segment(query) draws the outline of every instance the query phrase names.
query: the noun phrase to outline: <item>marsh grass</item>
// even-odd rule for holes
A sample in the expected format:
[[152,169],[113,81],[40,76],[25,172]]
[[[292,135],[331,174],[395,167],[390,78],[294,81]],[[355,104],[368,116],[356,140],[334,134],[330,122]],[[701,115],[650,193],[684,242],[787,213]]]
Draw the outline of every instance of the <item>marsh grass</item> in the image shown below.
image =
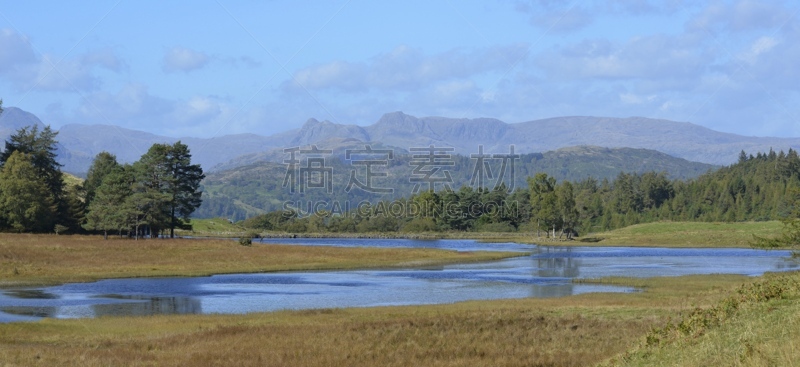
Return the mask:
[[564,298],[476,301],[443,305],[286,311],[243,315],[188,315],[133,317],[105,317],[97,319],[58,320],[0,325],[0,359],[11,365],[169,365],[196,366],[219,365],[255,366],[265,365],[302,366],[578,366],[591,365],[625,351],[654,327],[663,327],[669,319],[695,307],[709,307],[750,279],[742,276],[691,276],[659,279],[609,278],[608,283],[643,287],[644,292],[628,294],[586,294]]
[[784,274],[767,274],[763,278],[742,286],[710,307],[697,307],[681,317],[647,333],[638,346],[627,352],[610,360],[608,364],[627,366],[715,366],[720,365],[743,366],[791,366],[800,364],[800,272]]
[[340,248],[317,246],[270,245],[254,243],[252,247],[241,246],[233,240],[169,239],[134,240],[115,238],[103,240],[101,236],[72,236],[9,234],[0,234],[0,286],[39,285],[89,281],[108,278],[182,276],[199,276],[228,273],[269,272],[291,270],[317,270],[392,267],[416,265],[432,265],[463,262],[495,260],[522,254],[502,252],[463,252],[429,249]]

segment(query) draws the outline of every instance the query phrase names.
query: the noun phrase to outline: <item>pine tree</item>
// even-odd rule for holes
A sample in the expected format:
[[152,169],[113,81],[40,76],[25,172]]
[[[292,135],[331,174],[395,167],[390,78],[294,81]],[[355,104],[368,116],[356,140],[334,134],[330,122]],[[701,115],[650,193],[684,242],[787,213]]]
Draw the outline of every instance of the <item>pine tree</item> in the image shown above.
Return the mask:
[[170,214],[170,237],[174,237],[174,229],[177,227],[187,229],[186,223],[189,219],[189,217],[202,203],[200,187],[200,183],[205,176],[199,164],[191,164],[191,155],[187,146],[179,141],[172,145],[168,152],[167,159],[169,163],[169,172],[172,177],[171,184],[167,189],[167,193],[171,195],[171,200],[169,204]]
[[5,143],[5,149],[0,155],[0,165],[5,165],[15,151],[28,155],[39,182],[43,183],[47,189],[45,195],[49,196],[56,209],[50,221],[68,226],[77,220],[70,217],[70,206],[65,197],[65,188],[61,166],[56,160],[57,142],[56,137],[58,132],[53,132],[49,125],[40,131],[37,126],[20,128],[16,133],[11,135]]
[[86,216],[86,228],[93,230],[102,230],[104,233],[104,238],[107,238],[107,232],[111,230],[122,230],[130,225],[132,214],[127,206],[129,197],[132,195],[132,187],[133,179],[130,166],[126,170],[123,166],[118,166],[106,174],[101,183],[96,189],[94,200],[89,204]]
[[48,232],[54,228],[56,208],[48,191],[47,185],[41,181],[39,171],[35,166],[31,155],[14,150],[6,159],[0,173],[0,209],[6,222],[15,232]]
[[61,165],[56,160],[57,140],[55,139],[58,133],[53,131],[48,125],[40,132],[37,126],[20,128],[15,134],[11,135],[5,143],[5,149],[0,155],[0,165],[4,165],[13,153],[17,151],[30,155],[30,160],[42,182],[46,185],[50,194],[56,203],[62,198],[64,186],[62,174],[60,170]]
[[84,181],[85,197],[85,201],[87,205],[90,205],[95,196],[96,191],[106,175],[107,175],[119,167],[119,165],[114,155],[104,151],[96,155],[88,171],[86,180]]
[[186,228],[185,222],[201,203],[201,192],[199,188],[201,180],[205,177],[200,166],[196,164],[191,164],[191,155],[187,146],[179,141],[172,145],[164,144],[154,144],[134,165],[136,184],[131,200],[136,211],[141,211],[137,223],[147,224],[155,236],[161,229],[170,228],[170,237],[174,237],[174,228]]

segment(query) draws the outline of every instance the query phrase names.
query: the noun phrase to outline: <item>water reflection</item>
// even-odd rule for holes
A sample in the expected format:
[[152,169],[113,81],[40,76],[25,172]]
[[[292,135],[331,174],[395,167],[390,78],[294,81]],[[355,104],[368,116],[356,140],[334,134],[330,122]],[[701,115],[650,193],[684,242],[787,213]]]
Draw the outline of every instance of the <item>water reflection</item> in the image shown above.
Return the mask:
[[[256,274],[236,274],[189,278],[145,278],[105,280],[91,283],[78,283],[44,288],[0,290],[0,322],[33,320],[44,317],[67,318],[126,315],[137,316],[160,314],[244,313],[291,309],[327,308],[449,303],[469,300],[535,297],[557,297],[588,292],[632,292],[633,288],[573,283],[574,278],[597,278],[611,276],[645,277],[719,273],[759,275],[767,271],[780,271],[798,269],[798,261],[789,258],[789,252],[742,249],[689,249],[576,247],[539,246],[529,247],[530,255],[493,262],[423,267],[410,269],[343,271],[295,272]],[[439,247],[465,246],[472,250],[495,250],[494,245],[460,241],[447,242],[425,241]],[[401,247],[409,244],[387,239],[389,247]]]
[[136,296],[109,295],[101,298],[106,298],[139,301],[133,302],[102,304],[91,305],[94,317],[123,315],[134,316],[144,316],[160,314],[202,314],[201,300],[193,297],[158,297]]
[[578,278],[580,271],[581,261],[572,255],[574,247],[540,246],[532,253],[532,257],[536,262],[534,275],[540,277]]

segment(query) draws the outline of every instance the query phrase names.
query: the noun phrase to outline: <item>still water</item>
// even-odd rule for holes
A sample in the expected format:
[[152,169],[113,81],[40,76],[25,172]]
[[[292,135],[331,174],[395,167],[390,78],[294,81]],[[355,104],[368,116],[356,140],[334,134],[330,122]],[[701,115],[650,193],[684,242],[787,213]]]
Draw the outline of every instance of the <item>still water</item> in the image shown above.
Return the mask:
[[721,273],[759,275],[767,271],[782,271],[800,268],[787,251],[765,251],[745,249],[690,249],[532,246],[510,243],[488,244],[470,240],[324,239],[279,239],[272,242],[308,245],[397,247],[425,247],[470,251],[493,250],[530,252],[530,255],[493,262],[404,269],[344,271],[294,272],[220,275],[207,277],[111,279],[88,283],[76,283],[44,288],[9,289],[0,291],[0,322],[35,320],[45,317],[60,318],[96,317],[106,315],[123,315],[241,313],[294,309],[328,308],[449,303],[468,300],[537,297],[556,297],[589,292],[634,292],[633,288],[572,283],[573,278],[595,278],[609,276],[645,277]]

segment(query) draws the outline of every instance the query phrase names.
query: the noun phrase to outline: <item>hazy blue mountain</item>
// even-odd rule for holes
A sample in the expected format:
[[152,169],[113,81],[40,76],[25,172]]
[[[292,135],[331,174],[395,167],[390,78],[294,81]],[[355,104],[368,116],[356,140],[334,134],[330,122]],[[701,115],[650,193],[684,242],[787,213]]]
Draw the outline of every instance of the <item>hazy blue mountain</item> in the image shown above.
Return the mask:
[[33,114],[15,107],[4,107],[4,112],[0,116],[0,137],[4,141],[12,134],[21,128],[29,126],[38,126],[40,129],[45,127],[38,117]]
[[[741,150],[754,153],[759,151],[800,149],[800,138],[749,137],[719,132],[689,123],[638,117],[622,118],[592,117],[561,117],[509,124],[492,118],[460,119],[440,117],[414,117],[397,111],[383,115],[375,124],[367,126],[348,125],[310,119],[300,128],[269,136],[250,134],[227,135],[213,138],[174,138],[108,125],[65,125],[59,131],[59,159],[65,171],[79,175],[85,174],[93,158],[101,151],[108,151],[116,155],[121,162],[134,162],[154,143],[170,143],[180,140],[190,146],[194,162],[201,164],[206,171],[227,169],[265,159],[280,163],[277,152],[285,148],[315,144],[335,139],[368,142],[406,150],[416,147],[453,147],[455,153],[466,155],[477,153],[480,145],[489,153],[509,152],[509,145],[515,145],[515,152],[520,154],[547,151],[573,146],[597,146],[611,148],[636,148],[651,149],[692,161],[719,165],[735,163]],[[36,116],[14,107],[8,107],[0,117],[0,138],[5,139],[20,127],[32,125],[45,126]]]
[[[419,118],[399,112],[386,113],[377,123],[362,128],[367,134],[366,138],[361,130],[355,132],[350,125],[339,125],[327,122],[326,131],[338,137],[345,137],[368,141],[379,141],[388,145],[407,148],[432,145],[454,147],[456,152],[463,154],[476,153],[479,145],[483,145],[486,152],[503,152],[509,150],[509,145],[514,144],[517,152],[525,153],[555,150],[563,147],[587,145],[614,148],[624,147],[652,149],[692,161],[714,164],[730,164],[736,161],[741,150],[754,153],[759,151],[800,149],[800,138],[748,137],[716,131],[690,123],[639,117],[617,118],[581,116],[561,117],[510,124],[491,118],[457,119],[438,117]],[[313,143],[314,139],[302,139],[303,144]]]
[[[380,142],[366,142],[353,138],[330,138],[318,141],[315,141],[313,144],[301,145],[290,144],[285,146],[290,147],[301,147],[308,150],[313,145],[322,150],[331,150],[331,154],[341,159],[346,159],[346,150],[364,150],[367,146],[374,150],[390,150],[395,154],[408,154],[408,150],[399,147],[386,145]],[[267,150],[243,155],[224,163],[211,167],[209,171],[221,171],[234,169],[241,166],[256,164],[262,162],[282,163],[289,158],[289,153],[284,152],[285,147]]]
[[[291,142],[292,147],[318,143],[330,138],[347,138],[370,142],[377,142],[405,149],[434,145],[438,147],[451,147],[461,154],[477,153],[479,145],[483,145],[485,152],[509,152],[509,146],[513,144],[517,153],[526,153],[548,151],[571,146],[599,146],[611,148],[629,147],[655,150],[692,161],[721,165],[734,163],[742,150],[753,153],[774,150],[800,149],[800,138],[750,137],[716,131],[690,123],[639,117],[617,118],[582,116],[560,117],[509,124],[492,118],[458,119],[439,117],[414,117],[397,111],[383,115],[375,124],[366,126],[347,125],[309,119]],[[225,164],[228,168],[237,163],[233,161]]]
[[369,135],[362,127],[354,125],[349,125],[337,124],[327,121],[319,121],[312,118],[307,121],[291,141],[291,146],[300,146],[312,144],[324,140],[334,138],[351,138],[363,141],[369,141]]

